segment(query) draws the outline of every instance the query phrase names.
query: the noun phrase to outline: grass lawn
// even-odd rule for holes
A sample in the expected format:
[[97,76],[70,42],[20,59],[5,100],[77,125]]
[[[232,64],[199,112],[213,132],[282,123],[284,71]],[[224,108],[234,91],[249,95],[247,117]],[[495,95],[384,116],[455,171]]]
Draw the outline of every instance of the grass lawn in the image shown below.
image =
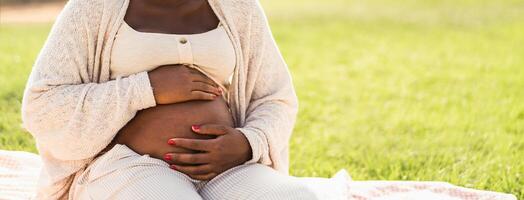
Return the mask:
[[[300,104],[300,110],[291,145],[291,173],[298,176],[329,176],[343,167],[347,169],[355,180],[427,180],[444,181],[467,187],[512,193],[520,199],[524,197],[524,0],[428,0],[424,1],[406,0],[401,1],[387,0],[336,0],[324,1],[302,0],[263,0],[275,37],[292,72]],[[24,150],[36,152],[31,136],[20,128],[20,103],[24,86],[32,64],[49,31],[50,24],[2,24],[0,28],[0,124],[0,149]]]

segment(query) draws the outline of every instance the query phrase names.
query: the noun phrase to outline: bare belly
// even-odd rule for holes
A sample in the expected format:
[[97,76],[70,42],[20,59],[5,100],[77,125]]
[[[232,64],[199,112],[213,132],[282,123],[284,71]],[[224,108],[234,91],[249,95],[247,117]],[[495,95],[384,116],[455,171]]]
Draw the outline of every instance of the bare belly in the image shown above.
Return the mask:
[[194,152],[189,150],[181,148],[177,148],[167,144],[167,141],[172,138],[186,138],[209,139],[215,137],[211,136],[196,134],[191,129],[191,125],[212,124],[219,124],[233,127],[233,120],[227,104],[224,99],[220,97],[211,101],[191,101],[173,104],[161,105],[139,111],[133,119],[129,122],[120,130],[115,138],[114,143],[120,144],[124,144],[139,154],[143,155],[148,154],[152,157],[162,159],[166,152]]

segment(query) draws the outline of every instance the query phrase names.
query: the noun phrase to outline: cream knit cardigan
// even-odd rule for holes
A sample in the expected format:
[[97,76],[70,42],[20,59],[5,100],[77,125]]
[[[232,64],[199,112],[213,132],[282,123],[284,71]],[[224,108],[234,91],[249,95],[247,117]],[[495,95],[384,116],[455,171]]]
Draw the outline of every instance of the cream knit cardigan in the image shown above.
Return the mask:
[[[118,131],[135,116],[136,112],[156,105],[151,85],[146,71],[110,81],[110,54],[117,29],[121,25],[130,0],[70,0],[57,18],[45,43],[34,64],[24,91],[21,112],[23,125],[34,137],[45,166],[39,182],[38,199],[67,199],[74,176],[82,172],[98,153],[107,146]],[[290,73],[275,42],[268,24],[267,18],[258,0],[209,0],[210,5],[225,27],[234,44],[237,60],[230,92],[230,103],[236,128],[245,134],[252,148],[254,158],[247,162],[257,162],[268,165],[281,172],[287,174],[288,168],[288,143],[295,122],[298,109],[298,102]]]

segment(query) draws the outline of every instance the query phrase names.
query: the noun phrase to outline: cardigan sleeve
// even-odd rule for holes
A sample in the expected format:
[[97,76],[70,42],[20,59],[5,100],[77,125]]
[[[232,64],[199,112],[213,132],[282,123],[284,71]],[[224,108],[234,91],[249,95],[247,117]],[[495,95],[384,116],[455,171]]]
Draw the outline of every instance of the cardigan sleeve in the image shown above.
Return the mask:
[[[251,21],[252,25],[250,38],[251,42],[247,83],[248,91],[252,89],[246,114],[246,120],[244,126],[236,129],[241,131],[247,138],[252,149],[252,159],[246,162],[248,163],[258,162],[268,165],[275,165],[275,159],[287,159],[287,154],[289,146],[289,141],[295,122],[298,109],[298,100],[294,88],[291,75],[274,39],[272,34],[266,17],[259,1],[252,1],[256,3]],[[278,168],[283,166],[273,166]],[[287,171],[287,169],[281,169]]]
[[37,58],[27,81],[23,96],[21,108],[22,126],[34,136],[39,148],[43,148],[58,160],[81,160],[93,157],[109,144],[120,128],[133,118],[137,111],[156,105],[153,92],[147,72],[142,72],[125,77],[119,77],[115,80],[99,83],[92,80],[92,76],[88,74],[88,70],[93,70],[94,57],[96,45],[96,34],[89,32],[89,28],[95,29],[90,24],[93,20],[87,20],[88,12],[97,12],[82,10],[85,6],[78,5],[84,0],[69,0],[53,25],[46,41]]

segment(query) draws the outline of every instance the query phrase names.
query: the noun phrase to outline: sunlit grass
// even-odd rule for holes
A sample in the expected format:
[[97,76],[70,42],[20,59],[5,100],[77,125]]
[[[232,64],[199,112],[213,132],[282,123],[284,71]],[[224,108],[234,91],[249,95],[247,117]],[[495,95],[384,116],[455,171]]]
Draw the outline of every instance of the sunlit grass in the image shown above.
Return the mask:
[[21,128],[20,111],[21,100],[24,87],[35,58],[41,47],[48,33],[50,25],[21,24],[13,25],[0,24],[0,119],[0,149],[17,150],[24,150],[36,152],[36,148],[34,142],[31,138],[30,134],[26,132]]

